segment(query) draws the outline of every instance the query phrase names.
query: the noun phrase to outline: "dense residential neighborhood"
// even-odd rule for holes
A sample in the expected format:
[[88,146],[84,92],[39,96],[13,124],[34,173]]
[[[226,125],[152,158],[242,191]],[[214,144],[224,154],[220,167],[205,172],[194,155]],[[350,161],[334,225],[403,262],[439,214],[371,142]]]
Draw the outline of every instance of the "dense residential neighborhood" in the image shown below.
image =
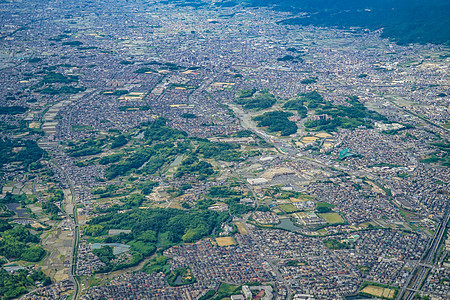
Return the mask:
[[285,21],[303,14],[233,1],[7,1],[0,2],[0,242],[0,299],[366,299],[449,299],[450,287],[449,183],[450,179],[449,46],[429,44],[400,45],[381,37],[383,30],[289,25]]

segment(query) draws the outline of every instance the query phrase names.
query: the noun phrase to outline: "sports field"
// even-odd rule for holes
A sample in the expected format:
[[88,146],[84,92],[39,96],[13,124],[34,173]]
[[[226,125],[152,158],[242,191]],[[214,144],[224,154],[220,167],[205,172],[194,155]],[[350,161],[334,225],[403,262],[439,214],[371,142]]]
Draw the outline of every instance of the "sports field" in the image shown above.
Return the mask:
[[299,211],[299,209],[293,205],[291,204],[281,204],[277,206],[282,210],[287,213],[291,213]]
[[361,292],[376,296],[377,297],[383,297],[391,299],[393,298],[395,294],[395,290],[381,287],[377,286],[369,285],[370,286],[366,286]]
[[343,223],[346,221],[337,213],[324,213],[322,214],[317,214],[321,217],[327,221],[327,223],[332,224]]
[[231,237],[218,237],[217,239],[216,237],[216,241],[218,245],[219,246],[223,247],[227,246],[236,245],[236,244],[235,240]]

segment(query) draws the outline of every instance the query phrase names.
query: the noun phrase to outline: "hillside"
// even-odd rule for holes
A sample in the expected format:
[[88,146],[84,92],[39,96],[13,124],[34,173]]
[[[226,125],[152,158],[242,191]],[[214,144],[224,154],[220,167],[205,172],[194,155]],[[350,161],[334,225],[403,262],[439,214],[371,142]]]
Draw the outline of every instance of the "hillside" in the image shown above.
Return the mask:
[[347,27],[356,26],[368,28],[372,30],[383,29],[382,36],[388,38],[400,44],[419,43],[424,44],[429,43],[450,45],[450,2],[443,0],[420,1],[416,0],[363,0],[359,1],[353,0],[336,1],[326,0],[248,0],[251,6],[267,6],[277,10],[306,14],[299,17],[295,16],[280,22],[286,24]]

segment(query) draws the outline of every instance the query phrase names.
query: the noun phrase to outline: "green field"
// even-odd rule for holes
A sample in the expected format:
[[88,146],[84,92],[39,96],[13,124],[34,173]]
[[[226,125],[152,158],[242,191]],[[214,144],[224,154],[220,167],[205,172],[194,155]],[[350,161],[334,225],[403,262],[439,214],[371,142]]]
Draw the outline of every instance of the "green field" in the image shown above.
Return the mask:
[[298,208],[291,204],[281,204],[277,206],[279,207],[279,208],[285,212],[288,213],[298,212],[299,210]]
[[344,223],[346,221],[337,213],[324,213],[322,214],[317,214],[321,217],[327,221],[327,223],[332,224]]

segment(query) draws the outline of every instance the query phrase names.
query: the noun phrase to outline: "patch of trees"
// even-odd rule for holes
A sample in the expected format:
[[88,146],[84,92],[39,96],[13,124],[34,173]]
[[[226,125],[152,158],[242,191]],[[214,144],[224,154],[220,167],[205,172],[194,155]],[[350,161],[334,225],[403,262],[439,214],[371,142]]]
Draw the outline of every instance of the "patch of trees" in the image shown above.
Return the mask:
[[46,213],[51,215],[50,219],[55,220],[57,220],[62,219],[57,214],[61,212],[58,206],[57,206],[53,203],[51,201],[47,201],[42,204],[42,208],[44,211]]
[[19,271],[11,274],[2,268],[0,268],[0,299],[4,300],[18,298],[19,296],[28,292],[27,287],[35,287],[37,282],[42,282],[44,286],[51,285],[51,279],[44,274],[41,270],[34,270],[31,272],[25,269]]
[[74,47],[78,46],[83,45],[83,42],[79,41],[70,41],[62,43],[62,45],[66,45]]
[[143,255],[136,251],[131,251],[131,257],[127,261],[115,262],[116,257],[113,253],[113,248],[109,246],[104,246],[99,249],[93,249],[93,253],[106,265],[102,267],[96,272],[101,273],[105,273],[131,267],[137,265],[141,260],[142,262]]
[[[7,138],[3,139],[0,138],[0,166],[7,163],[14,162],[21,162],[22,168],[27,169],[29,165],[41,159],[45,152],[38,146],[36,142],[31,140],[20,141],[12,141]],[[20,151],[16,153],[12,152],[14,147],[21,147]]]
[[124,65],[133,65],[134,63],[134,62],[126,60],[121,60],[123,61],[119,62],[119,64]]
[[258,92],[254,89],[252,90],[245,90],[237,93],[236,98],[234,102],[240,105],[245,109],[252,109],[259,110],[269,108],[275,104],[276,100],[275,96],[268,92],[268,90],[263,90]]
[[105,175],[107,179],[112,179],[118,176],[124,175],[135,169],[141,168],[141,171],[150,174],[154,174],[166,163],[174,159],[175,156],[184,152],[187,148],[181,143],[176,145],[174,140],[179,137],[185,137],[184,134],[177,130],[164,126],[162,127],[151,127],[155,130],[146,130],[144,136],[146,141],[145,144],[151,144],[151,146],[140,148],[133,153],[129,155],[126,159],[111,165],[105,170]]
[[141,190],[142,194],[147,195],[148,195],[152,192],[155,187],[159,186],[159,183],[154,181],[147,181],[141,185]]
[[[227,186],[216,186],[210,188],[206,197],[214,199],[220,198],[220,201],[225,203],[229,206],[229,211],[231,215],[239,217],[253,210],[251,206],[240,204],[240,199],[244,197],[241,191],[234,190]],[[202,207],[207,207],[215,203],[215,201],[207,201],[210,199],[205,199],[204,203],[201,204]]]
[[296,133],[298,128],[295,122],[289,121],[288,117],[292,116],[292,113],[288,112],[278,111],[273,111],[271,112],[267,112],[262,115],[253,118],[257,123],[257,127],[267,127],[268,132],[279,132],[283,136],[287,136]]
[[148,262],[146,262],[144,266],[141,270],[142,271],[148,274],[150,274],[156,272],[165,272],[169,271],[167,270],[169,258],[166,257],[162,255],[159,255],[156,257],[151,258]]
[[177,88],[190,89],[195,89],[199,87],[197,86],[191,85],[179,83],[170,83],[168,87],[173,89]]
[[149,72],[155,73],[157,72],[153,69],[148,67],[144,67],[137,69],[135,72],[135,73],[142,74]]
[[26,107],[20,106],[0,106],[0,115],[12,115],[21,114],[25,113],[28,109]]
[[282,107],[288,110],[294,110],[298,112],[300,118],[304,119],[307,115],[307,108],[303,105],[303,101],[299,99],[294,99],[286,102]]
[[46,84],[59,83],[63,83],[67,84],[69,83],[78,82],[79,79],[78,76],[70,75],[71,76],[66,76],[60,73],[54,72],[48,72],[43,78],[41,82],[41,83]]
[[364,126],[367,128],[373,128],[371,120],[382,121],[387,121],[386,117],[374,111],[368,110],[363,104],[359,102],[357,97],[349,97],[347,101],[350,105],[349,106],[339,105],[334,105],[330,102],[326,101],[315,110],[315,115],[326,115],[330,118],[315,120],[310,120],[305,123],[305,127],[310,130],[317,131],[336,131],[338,127],[349,129],[354,129],[360,126]]
[[120,163],[110,165],[105,171],[105,177],[109,180],[116,178],[117,176],[121,176],[126,174],[132,170],[139,168],[145,164],[152,156],[156,154],[152,149],[146,148],[148,149],[140,149],[133,153],[128,157],[124,160],[119,162]]
[[294,57],[290,55],[285,55],[285,56],[278,58],[277,57],[277,61],[285,61],[294,60]]
[[240,148],[239,145],[227,143],[223,143],[219,142],[213,143],[206,140],[201,140],[197,148],[196,153],[202,155],[204,158],[209,159],[213,158],[217,160],[228,161],[241,161],[244,159],[241,152],[236,150]]
[[[168,246],[182,242],[194,242],[212,233],[214,229],[219,227],[226,217],[226,215],[211,211],[204,211],[186,212],[182,210],[172,209],[151,209],[145,210],[133,209],[124,214],[118,213],[117,210],[97,217],[91,220],[84,231],[87,236],[98,236],[105,235],[111,229],[119,229],[132,230],[129,234],[122,233],[114,236],[108,236],[104,241],[107,243],[123,243],[131,246],[131,253],[139,257],[134,253],[138,253],[142,256],[150,256],[155,252],[159,244],[163,243]],[[112,258],[110,250],[104,248],[99,252],[105,261],[111,262]]]
[[4,256],[9,259],[21,259],[27,261],[34,262],[38,262],[45,256],[46,252],[41,246],[36,244],[40,241],[37,236],[30,233],[24,226],[20,225],[13,227],[10,224],[3,220],[0,220],[0,238],[0,255]]
[[174,270],[167,275],[167,281],[170,286],[179,286],[184,285],[191,284],[196,282],[196,278],[194,276],[192,272],[189,268],[179,268]]
[[280,62],[288,61],[299,62],[303,62],[303,59],[300,57],[295,57],[291,55],[285,55],[285,56],[277,58],[277,61],[282,61]]
[[300,83],[305,84],[309,84],[316,83],[318,79],[317,77],[309,77],[311,78],[306,78],[300,81]]
[[210,197],[217,198],[217,197],[221,198],[225,198],[227,197],[240,195],[243,193],[242,192],[234,190],[227,186],[212,186],[214,187],[210,187],[210,188],[207,195]]
[[190,113],[184,113],[180,116],[183,118],[190,119],[194,119],[198,117],[194,114]]
[[111,146],[112,149],[120,147],[126,145],[128,143],[128,139],[123,135],[120,135],[114,138],[113,139]]
[[198,180],[204,180],[215,173],[212,165],[205,161],[201,161],[195,156],[190,156],[185,159],[182,162],[174,176],[177,178],[181,177],[186,174],[193,175],[197,176]]
[[49,38],[49,41],[63,41],[61,40],[66,39],[70,37],[69,35],[65,34],[59,34],[58,36],[51,38]]
[[352,249],[353,247],[352,245],[346,242],[341,242],[335,239],[329,239],[323,242],[328,249],[333,250]]
[[307,106],[308,109],[314,109],[320,106],[325,104],[326,102],[320,94],[316,91],[313,91],[311,92],[300,94],[300,99],[303,103],[303,104]]
[[103,91],[102,94],[105,95],[109,95],[120,96],[128,94],[130,92],[127,90],[116,90],[114,91]]
[[104,140],[97,139],[93,138],[89,138],[83,142],[82,141],[80,145],[77,145],[73,144],[71,148],[66,151],[70,157],[78,157],[92,155],[98,154],[102,152],[101,148],[104,144]]
[[151,109],[151,107],[147,105],[142,105],[144,106],[122,106],[118,107],[119,111],[126,111],[133,110],[142,111],[146,111]]
[[[98,162],[103,165],[110,164],[105,171],[105,175],[108,180],[133,172],[151,174],[155,174],[166,164],[174,160],[176,156],[183,154],[187,155],[178,168],[175,177],[180,177],[186,174],[195,175],[199,180],[203,180],[215,173],[214,172],[212,165],[203,159],[211,159],[227,161],[240,161],[244,159],[239,145],[223,143],[213,143],[205,139],[188,138],[186,133],[166,126],[166,119],[160,118],[151,123],[143,125],[142,131],[144,136],[141,142],[144,145],[126,156],[121,153],[120,158],[115,156],[102,157]],[[193,151],[192,141],[198,143],[197,149]]]
[[119,162],[121,160],[122,156],[121,154],[116,154],[112,155],[106,156],[100,158],[99,163],[99,164],[104,165],[106,165],[112,163]]
[[103,188],[97,188],[92,190],[92,194],[94,195],[98,195],[101,198],[105,198],[114,196],[118,196],[114,193],[119,189],[119,186],[114,184],[109,184],[111,185],[108,185]]
[[28,199],[26,195],[25,194],[15,195],[8,192],[7,192],[4,198],[2,199],[0,199],[0,203],[6,203],[4,204],[11,203],[19,203],[23,205],[27,204]]
[[144,136],[146,141],[146,144],[150,144],[157,141],[164,141],[180,139],[188,137],[186,133],[172,128],[167,126],[166,125],[167,120],[163,118],[158,118],[149,126],[147,128],[144,132]]

